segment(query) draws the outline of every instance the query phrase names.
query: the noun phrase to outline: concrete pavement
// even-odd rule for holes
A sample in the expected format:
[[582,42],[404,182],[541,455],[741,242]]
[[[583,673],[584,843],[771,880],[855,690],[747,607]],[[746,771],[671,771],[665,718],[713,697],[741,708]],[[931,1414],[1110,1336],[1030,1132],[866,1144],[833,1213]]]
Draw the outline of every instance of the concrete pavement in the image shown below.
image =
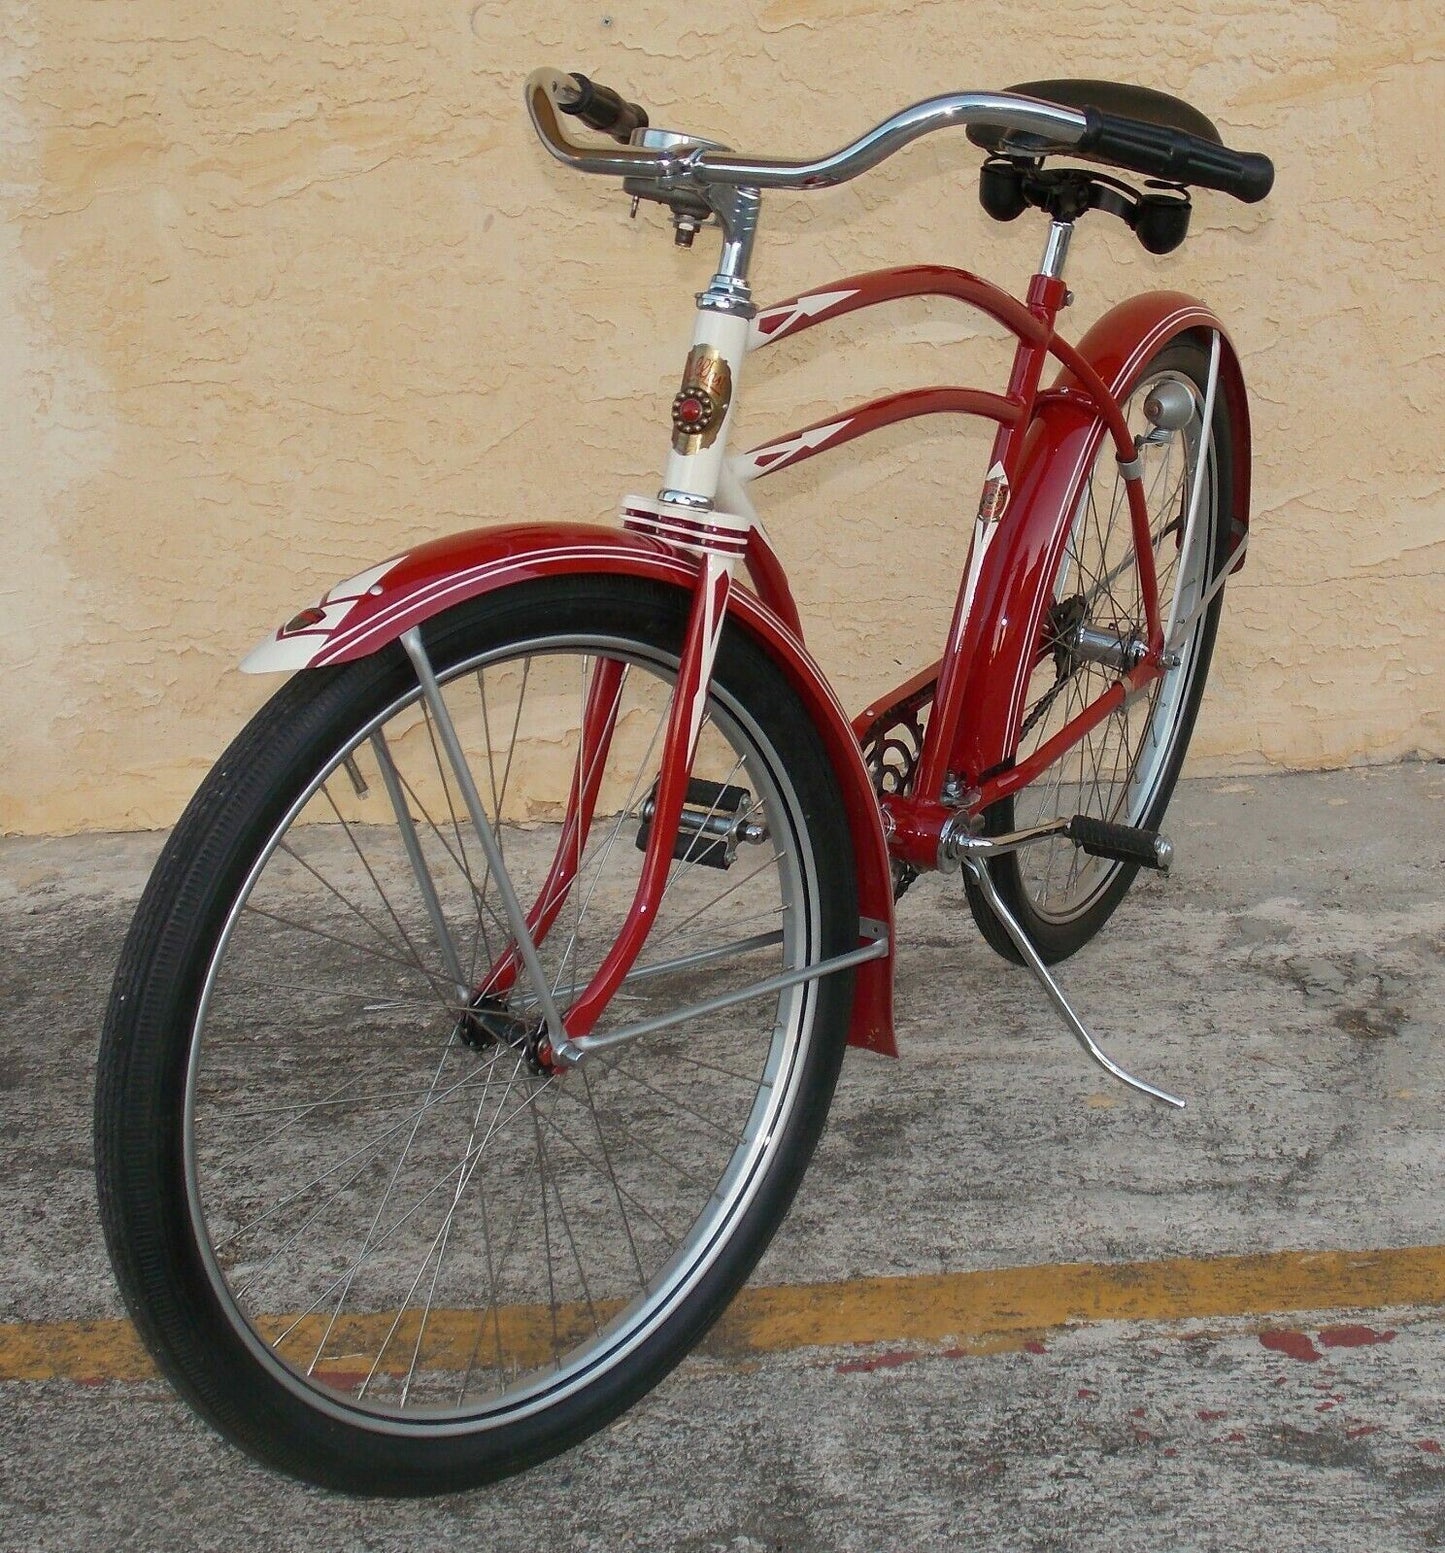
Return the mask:
[[1126,1093],[1087,1062],[1029,981],[979,942],[955,879],[922,880],[901,904],[898,1004],[901,1062],[850,1054],[826,1138],[794,1210],[749,1290],[705,1351],[612,1429],[547,1467],[494,1489],[431,1504],[359,1504],[271,1477],[220,1443],[134,1359],[107,1370],[101,1356],[126,1338],[95,1219],[89,1136],[95,1033],[126,919],[158,841],[143,836],[0,842],[0,1091],[5,1098],[0,1186],[0,1547],[881,1549],[886,1548],[1414,1548],[1445,1544],[1445,1121],[1445,765],[1420,763],[1367,771],[1183,784],[1168,825],[1180,858],[1171,879],[1142,881],[1102,939],[1061,969],[1064,982],[1115,1058],[1191,1101],[1177,1114]]

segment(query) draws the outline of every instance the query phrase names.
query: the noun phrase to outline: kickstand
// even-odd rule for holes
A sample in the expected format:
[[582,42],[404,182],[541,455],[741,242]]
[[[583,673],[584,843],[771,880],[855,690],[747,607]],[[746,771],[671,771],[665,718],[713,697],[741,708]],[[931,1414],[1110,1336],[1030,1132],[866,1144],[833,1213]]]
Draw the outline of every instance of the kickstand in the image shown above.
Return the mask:
[[961,864],[969,873],[990,908],[1036,978],[1044,988],[1055,1008],[1088,1054],[1116,1079],[1150,1097],[1177,1108],[1184,1108],[1185,1101],[1132,1076],[1110,1059],[1097,1044],[1071,1005],[1023,929],[999,897],[984,859],[964,857]]

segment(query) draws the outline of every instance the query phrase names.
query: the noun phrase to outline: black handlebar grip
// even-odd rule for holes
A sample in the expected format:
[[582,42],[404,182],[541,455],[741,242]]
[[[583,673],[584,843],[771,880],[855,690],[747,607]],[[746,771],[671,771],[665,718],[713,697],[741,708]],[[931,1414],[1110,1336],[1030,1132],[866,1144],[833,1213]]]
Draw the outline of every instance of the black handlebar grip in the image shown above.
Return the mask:
[[1266,198],[1274,182],[1274,167],[1269,157],[1259,153],[1242,153],[1177,129],[1099,111],[1091,107],[1084,110],[1088,126],[1076,149],[1133,171],[1182,184],[1213,188],[1250,204]]
[[580,89],[579,99],[571,105],[560,105],[561,111],[580,118],[589,127],[609,135],[627,145],[634,129],[648,127],[648,114],[640,105],[628,102],[614,89],[593,82],[580,72],[570,72]]

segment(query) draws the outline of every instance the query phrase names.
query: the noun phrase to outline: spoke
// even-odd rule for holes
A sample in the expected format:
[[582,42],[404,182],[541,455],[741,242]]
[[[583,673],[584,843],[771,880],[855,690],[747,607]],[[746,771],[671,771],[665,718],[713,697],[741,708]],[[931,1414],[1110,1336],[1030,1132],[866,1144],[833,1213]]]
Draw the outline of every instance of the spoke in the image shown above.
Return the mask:
[[474,1154],[476,1135],[486,1103],[485,1089],[475,1110],[469,1135],[462,1157],[456,1186],[442,1224],[435,1236],[399,1309],[391,1330],[380,1346],[372,1368],[357,1394],[364,1395],[401,1321],[408,1303],[414,1295],[434,1254],[435,1263],[406,1376],[401,1389],[400,1404],[406,1405],[424,1341],[427,1323],[435,1303],[436,1291],[457,1209],[476,1164],[468,1168],[468,1160],[480,1158],[479,1150]]
[[[421,1008],[433,1011],[437,1005],[434,997],[409,996],[399,991],[353,990],[338,986],[330,988],[267,977],[263,979],[238,970],[228,970],[227,983],[232,987],[247,987],[268,993],[282,991],[300,993],[316,1005],[333,999],[345,1002],[363,1002],[368,999],[380,1000],[373,1004],[365,1004],[362,1013],[394,1008]],[[452,1002],[447,1012],[462,1012],[462,1006]],[[307,1005],[306,1012],[316,1012],[315,1008]]]
[[[624,1199],[669,1239],[669,1252],[679,1241],[674,1231],[660,1219],[634,1194],[625,1190],[617,1180],[595,1112],[593,1116],[604,1157],[602,1166],[559,1124],[555,1116],[539,1110],[536,1114],[540,1123],[553,1133],[600,1178],[606,1176],[617,1199],[619,1214],[638,1274],[639,1288],[645,1288],[647,1279],[626,1212]],[[585,1109],[587,1102],[578,1101]]]
[[[350,824],[343,817],[327,783],[320,789],[341,825],[351,846],[398,931],[418,969],[424,969],[423,959],[359,843]],[[303,866],[328,889],[346,904],[350,904],[345,897],[292,849],[288,843],[282,842],[280,849]],[[357,914],[370,921],[358,910]]]
[[[653,936],[650,941],[655,945],[661,944],[674,937],[698,918],[712,910],[724,900],[764,871],[782,860],[783,852],[777,851],[764,859],[750,872],[740,878],[687,917],[672,925],[665,932]],[[767,912],[756,912],[747,917],[735,920],[743,921],[774,914],[771,910]],[[780,906],[776,911],[781,912],[786,909]]]
[[[238,1298],[243,1296],[253,1284],[257,1275],[265,1271],[283,1251],[287,1250],[337,1196],[355,1181],[389,1140],[397,1136],[413,1118],[409,1115],[400,1119],[383,1133],[357,1149],[238,1228],[230,1235],[215,1242],[217,1252],[231,1245],[307,1194],[353,1162],[360,1160],[358,1169],[318,1202],[305,1219],[258,1267],[251,1269],[251,1281],[237,1289]],[[477,1073],[487,1071],[496,1060],[496,1055],[433,1100],[425,1101],[415,1114],[417,1118],[449,1098],[456,1089],[470,1086]]]
[[[639,1289],[646,1286],[646,1275],[626,1211],[623,1191],[617,1178],[600,1117],[597,1111],[591,1080],[584,1070],[582,1076],[590,1104],[589,1109],[602,1153],[607,1175],[617,1201],[618,1210],[638,1275]],[[653,1218],[639,1202],[638,1206],[649,1218]],[[555,1118],[547,1118],[556,1126]]]
[[[415,1103],[415,1093],[400,1095],[393,1090],[379,1090],[359,1093],[349,1092],[352,1084],[379,1077],[385,1065],[379,1063],[375,1068],[356,1076],[321,1098],[278,1105],[226,1110],[228,1120],[251,1120],[262,1117],[289,1114],[295,1122],[316,1111],[341,1106],[350,1106],[358,1110],[369,1108],[374,1104],[383,1108],[410,1107]],[[470,1080],[463,1080],[458,1085],[448,1086],[432,1103],[422,1102],[428,1109],[434,1109],[470,1085]],[[270,1141],[288,1129],[284,1127],[256,1141],[261,1142]]]
[[[521,719],[526,700],[532,665],[532,657],[529,653],[522,660],[523,667],[508,745],[507,758],[499,788],[494,787],[498,830],[502,825],[502,815],[517,745]],[[474,931],[471,962],[471,977],[474,982],[477,978],[479,950],[485,949],[489,963],[496,964],[496,958],[484,925],[479,919]],[[487,728],[489,763],[493,757],[483,678],[485,671],[482,667],[476,671],[479,690],[482,699],[484,724]],[[501,931],[504,943],[510,934],[493,909],[493,920]],[[499,851],[502,845],[500,835],[498,841]]]
[[[314,878],[339,902],[373,932],[378,939],[390,949],[406,953],[397,962],[417,971],[440,993],[442,987],[446,986],[448,999],[455,996],[455,990],[450,982],[434,976],[426,970],[426,966],[379,886],[378,891],[402,934],[403,945],[399,946],[383,929],[327,879],[306,859],[300,856],[286,841],[276,849],[290,858]],[[265,915],[263,908],[252,908]]]
[[457,854],[462,861],[462,866],[468,880],[472,885],[474,896],[481,897],[485,890],[487,880],[485,874],[480,891],[476,886],[469,861],[462,829],[452,796],[450,776],[437,742],[436,732],[430,709],[423,698],[420,702],[420,708],[432,754],[433,762],[439,777],[457,847]]
[[[577,1272],[594,1333],[599,1330],[600,1325],[585,1266],[579,1252],[562,1193],[560,1179],[550,1166],[542,1128],[542,1113],[534,1106],[530,1111],[542,1180],[542,1191],[544,1206],[549,1183],[556,1201],[558,1213]],[[560,1365],[561,1354],[560,1345],[556,1335],[554,1290],[554,1362]],[[549,1264],[549,1286],[551,1281]]]
[[675,1095],[670,1095],[643,1079],[624,1064],[619,1056],[605,1066],[607,1071],[616,1073],[668,1103],[678,1110],[693,1117],[718,1135],[726,1138],[730,1136],[727,1130],[699,1111],[682,1103]]
[[471,871],[470,863],[465,851],[457,853],[406,776],[398,768],[398,776],[408,797],[415,803],[428,827],[458,871],[465,878],[477,917],[473,930],[472,962],[468,979],[475,980],[476,938],[486,933],[484,914],[489,916],[505,937],[507,930],[495,907],[490,904],[483,888],[477,885]]
[[[543,1244],[548,1292],[548,1307],[550,1316],[554,1367],[560,1367],[560,1339],[557,1322],[558,1304],[553,1264],[550,1217],[547,1200],[548,1196],[546,1179],[544,1174],[540,1196],[542,1215]],[[540,1132],[533,1114],[532,1122],[540,1165],[541,1154]]]
[[[409,1223],[437,1193],[445,1188],[456,1173],[457,1166],[445,1173],[421,1194],[409,1209],[370,1242],[349,1266],[345,1268],[316,1297],[306,1309],[298,1313],[291,1325],[271,1339],[273,1347],[278,1345],[310,1315],[329,1299],[334,1291],[344,1283],[349,1288],[357,1273],[367,1260],[387,1246],[397,1233]],[[493,1131],[505,1126],[535,1101],[536,1095],[542,1092],[552,1081],[547,1079],[536,1091],[519,1102],[509,1114],[494,1124]],[[507,1084],[504,1097],[525,1065],[519,1059]],[[478,1147],[485,1150],[487,1139]],[[346,1297],[344,1289],[340,1300]],[[336,1318],[333,1314],[332,1326]]]
[[[368,1257],[375,1232],[394,1190],[402,1168],[413,1144],[422,1119],[419,1113],[393,1168],[391,1176],[373,1217],[360,1253],[337,1298],[336,1305],[323,1333],[317,1352],[306,1372],[311,1374],[322,1354],[354,1281],[356,1273]],[[445,1049],[433,1077],[430,1093],[434,1093],[449,1054]]]
[[384,954],[374,948],[325,930],[310,923],[303,923],[255,904],[254,900],[246,900],[243,909],[246,913],[252,914],[299,932],[321,938],[349,949],[366,958],[398,966],[405,970],[418,974],[434,989],[437,1004],[448,1012],[455,1012],[454,991],[449,982],[430,973],[421,965],[395,954]]
[[[640,1135],[631,1131],[625,1124],[618,1124],[621,1145],[627,1147],[639,1149],[656,1159],[689,1184],[710,1191],[712,1183],[701,1179],[672,1157],[661,1152]],[[556,1092],[558,1096],[580,1107],[586,1107],[587,1103],[571,1093],[566,1085],[561,1085]]]

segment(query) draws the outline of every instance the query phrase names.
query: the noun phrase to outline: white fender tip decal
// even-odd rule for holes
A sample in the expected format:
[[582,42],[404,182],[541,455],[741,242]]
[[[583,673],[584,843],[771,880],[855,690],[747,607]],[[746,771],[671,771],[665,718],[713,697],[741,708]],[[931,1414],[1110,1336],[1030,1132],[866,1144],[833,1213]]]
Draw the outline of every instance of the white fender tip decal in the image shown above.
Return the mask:
[[284,625],[250,652],[239,665],[242,672],[253,674],[296,671],[311,666],[363,597],[373,590],[381,593],[380,582],[405,556],[396,556],[374,566],[334,586],[310,612],[314,618],[310,624],[290,633]]
[[326,634],[317,632],[284,637],[275,634],[256,646],[239,664],[240,671],[249,674],[260,674],[278,672],[290,672],[309,667],[328,639]]

